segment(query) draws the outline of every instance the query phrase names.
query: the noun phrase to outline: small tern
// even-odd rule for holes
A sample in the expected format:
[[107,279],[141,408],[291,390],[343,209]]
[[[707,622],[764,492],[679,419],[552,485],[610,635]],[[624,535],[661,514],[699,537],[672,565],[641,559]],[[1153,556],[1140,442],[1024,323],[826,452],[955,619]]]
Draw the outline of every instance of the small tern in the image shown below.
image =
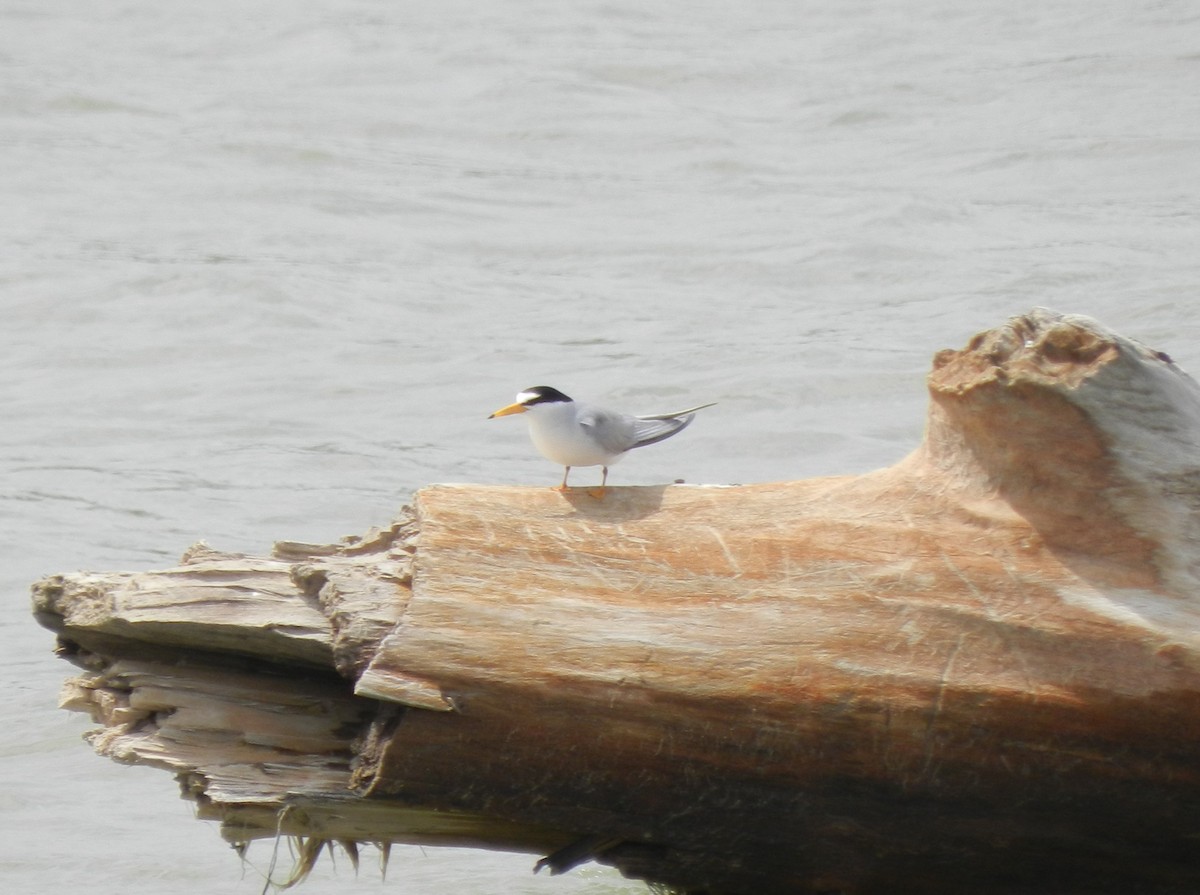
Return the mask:
[[575,466],[602,466],[602,481],[599,489],[588,492],[599,499],[604,495],[609,467],[632,449],[660,442],[680,432],[692,422],[697,411],[712,406],[714,402],[672,413],[643,416],[634,416],[578,402],[552,387],[538,386],[521,391],[514,402],[492,413],[489,419],[520,413],[527,414],[531,438],[538,451],[548,459],[565,467],[563,480],[556,490],[566,491],[569,472]]

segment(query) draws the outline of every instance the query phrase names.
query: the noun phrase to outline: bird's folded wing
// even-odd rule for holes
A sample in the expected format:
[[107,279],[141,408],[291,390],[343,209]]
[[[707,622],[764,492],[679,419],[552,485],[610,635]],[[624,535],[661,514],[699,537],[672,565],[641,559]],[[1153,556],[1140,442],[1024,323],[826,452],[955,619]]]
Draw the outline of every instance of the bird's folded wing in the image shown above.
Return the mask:
[[637,445],[636,419],[599,408],[588,408],[579,410],[578,423],[603,449],[615,455],[626,451]]
[[634,423],[635,447],[645,446],[664,440],[681,431],[692,422],[696,411],[712,406],[714,402],[673,413],[641,416],[635,418]]
[[633,447],[641,447],[661,441],[681,431],[689,425],[694,418],[694,414],[688,414],[684,416],[663,419],[649,418],[636,418],[634,424],[634,442]]

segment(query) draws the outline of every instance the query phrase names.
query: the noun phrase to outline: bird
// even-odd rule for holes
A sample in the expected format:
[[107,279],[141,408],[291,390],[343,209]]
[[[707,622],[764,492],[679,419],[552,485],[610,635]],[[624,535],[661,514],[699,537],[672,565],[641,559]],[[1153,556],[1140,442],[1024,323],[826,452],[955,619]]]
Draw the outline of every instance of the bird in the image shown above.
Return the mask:
[[634,416],[576,401],[557,389],[549,386],[534,386],[518,393],[515,402],[497,410],[487,418],[493,419],[514,414],[527,414],[531,439],[542,456],[565,467],[563,481],[555,490],[565,492],[570,471],[575,466],[602,466],[602,481],[599,488],[588,492],[598,499],[604,497],[609,467],[631,450],[662,441],[680,432],[691,423],[697,411],[713,406],[716,401],[676,412],[643,416]]

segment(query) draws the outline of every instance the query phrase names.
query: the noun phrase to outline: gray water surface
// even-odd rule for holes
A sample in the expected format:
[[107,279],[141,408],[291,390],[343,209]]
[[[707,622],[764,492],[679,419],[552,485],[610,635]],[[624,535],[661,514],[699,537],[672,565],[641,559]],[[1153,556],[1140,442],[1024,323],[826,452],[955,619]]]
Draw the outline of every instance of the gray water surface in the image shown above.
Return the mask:
[[[54,708],[58,685],[71,671],[28,615],[28,583],[49,572],[164,567],[201,537],[217,548],[264,552],[275,539],[330,540],[386,522],[420,485],[448,481],[555,485],[561,472],[533,452],[519,419],[484,420],[522,388],[539,383],[639,413],[718,400],[684,435],[630,457],[613,470],[612,483],[743,482],[860,472],[895,462],[920,441],[926,399],[922,380],[933,354],[1036,304],[1091,315],[1200,371],[1200,12],[1192,0],[1012,2],[571,2],[441,3],[13,0],[0,7],[0,526],[7,548],[0,579],[5,726],[0,735],[0,878],[7,893],[259,893],[270,847],[254,846],[245,869],[209,824],[195,821],[168,773],[98,760],[79,738],[89,721]],[[304,893],[391,892],[475,895],[642,892],[644,887],[592,866],[555,879],[531,876],[533,857],[399,848],[382,885],[369,850],[357,881],[348,865],[323,863]]]

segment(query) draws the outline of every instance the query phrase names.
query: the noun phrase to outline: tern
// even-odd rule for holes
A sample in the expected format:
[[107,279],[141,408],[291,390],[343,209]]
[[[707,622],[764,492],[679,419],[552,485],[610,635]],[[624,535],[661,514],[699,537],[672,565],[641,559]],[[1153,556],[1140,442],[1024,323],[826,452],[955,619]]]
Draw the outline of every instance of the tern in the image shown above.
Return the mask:
[[602,466],[602,481],[598,490],[588,492],[599,499],[604,495],[609,467],[632,449],[660,442],[680,432],[691,423],[697,411],[712,406],[714,402],[671,413],[642,416],[634,416],[575,401],[557,389],[547,386],[536,386],[520,392],[514,402],[492,413],[489,419],[515,414],[527,414],[531,438],[538,451],[548,459],[565,467],[563,480],[556,490],[566,491],[568,477],[572,466]]

